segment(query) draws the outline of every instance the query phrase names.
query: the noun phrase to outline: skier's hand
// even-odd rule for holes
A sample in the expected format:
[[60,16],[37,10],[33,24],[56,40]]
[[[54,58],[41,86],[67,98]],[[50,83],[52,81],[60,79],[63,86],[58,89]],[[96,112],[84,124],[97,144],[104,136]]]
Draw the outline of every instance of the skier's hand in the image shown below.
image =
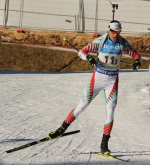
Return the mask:
[[87,60],[91,66],[95,66],[96,64],[96,62],[94,58],[89,55],[88,54],[86,58]]
[[138,59],[134,61],[133,66],[133,70],[138,70],[141,65],[141,63],[139,59]]

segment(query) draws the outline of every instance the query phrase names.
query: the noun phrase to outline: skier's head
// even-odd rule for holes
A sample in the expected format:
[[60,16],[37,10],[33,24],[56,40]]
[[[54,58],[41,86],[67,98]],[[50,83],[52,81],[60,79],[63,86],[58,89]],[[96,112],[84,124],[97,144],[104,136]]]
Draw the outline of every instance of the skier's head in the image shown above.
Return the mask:
[[117,40],[120,33],[122,29],[121,24],[119,21],[115,20],[114,20],[110,22],[108,26],[108,32],[110,39],[114,42]]

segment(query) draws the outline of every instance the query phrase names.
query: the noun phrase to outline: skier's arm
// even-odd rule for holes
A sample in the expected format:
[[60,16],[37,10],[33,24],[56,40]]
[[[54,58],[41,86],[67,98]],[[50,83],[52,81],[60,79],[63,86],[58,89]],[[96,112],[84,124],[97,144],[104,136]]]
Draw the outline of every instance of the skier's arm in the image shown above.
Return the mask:
[[132,47],[125,39],[125,45],[124,49],[126,52],[128,54],[132,57],[134,58],[133,69],[136,70],[141,66],[141,57]]
[[98,50],[98,45],[94,43],[92,43],[88,45],[81,50],[80,50],[78,54],[81,59],[86,60],[87,60],[87,58],[88,54],[94,50]]
[[94,50],[98,50],[100,41],[102,37],[98,37],[100,38],[97,38],[90,44],[83,48],[83,49],[79,51],[78,55],[81,59],[86,60],[87,60],[87,58],[88,54]]
[[125,45],[124,49],[128,55],[129,54],[132,58],[133,56],[134,60],[141,60],[141,56],[135,51],[129,43],[129,42],[125,40]]

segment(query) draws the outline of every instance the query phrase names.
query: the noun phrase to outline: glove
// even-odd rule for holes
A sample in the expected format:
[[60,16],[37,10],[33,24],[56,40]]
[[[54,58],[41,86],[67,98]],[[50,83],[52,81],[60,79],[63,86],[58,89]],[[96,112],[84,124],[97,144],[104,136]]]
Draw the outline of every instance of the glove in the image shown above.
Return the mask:
[[96,62],[94,58],[89,55],[88,54],[86,58],[87,60],[91,66],[95,66],[96,64]]
[[138,69],[141,65],[141,63],[139,59],[138,59],[134,61],[133,66],[133,70],[138,70]]

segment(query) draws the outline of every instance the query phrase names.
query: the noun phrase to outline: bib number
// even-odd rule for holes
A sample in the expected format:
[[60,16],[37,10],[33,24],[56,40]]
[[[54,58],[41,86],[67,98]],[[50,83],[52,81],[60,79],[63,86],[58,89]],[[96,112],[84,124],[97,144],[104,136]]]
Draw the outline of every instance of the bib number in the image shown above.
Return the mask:
[[104,68],[110,69],[114,69],[119,68],[120,63],[121,55],[114,55],[108,54],[104,54],[100,52],[98,56],[100,63],[103,67]]
[[109,58],[109,56],[105,56],[105,62],[104,63],[115,65],[118,63],[118,59],[113,56]]

